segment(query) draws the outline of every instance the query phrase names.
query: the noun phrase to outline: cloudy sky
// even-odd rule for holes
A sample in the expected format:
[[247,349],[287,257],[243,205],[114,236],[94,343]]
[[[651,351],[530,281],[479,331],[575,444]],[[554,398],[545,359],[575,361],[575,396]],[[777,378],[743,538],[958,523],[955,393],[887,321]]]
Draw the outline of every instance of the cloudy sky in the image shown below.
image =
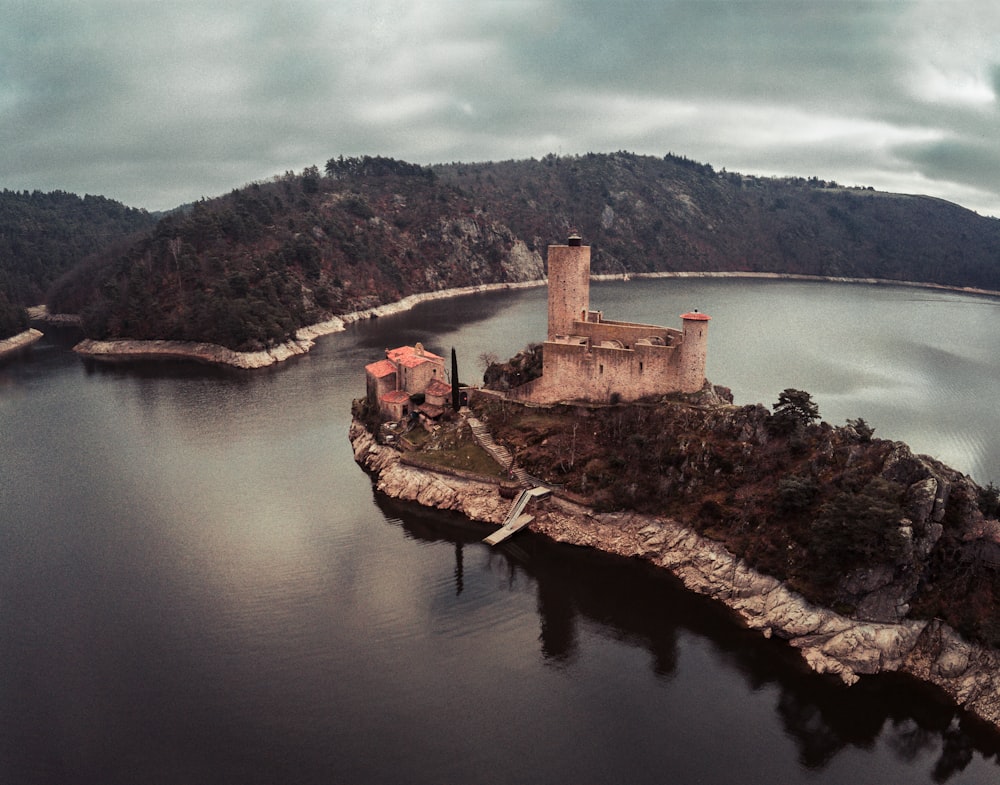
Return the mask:
[[766,175],[801,175],[899,192],[932,194],[1000,218],[1000,4],[993,0],[684,0],[280,0],[0,0],[0,187],[102,194],[135,206],[161,210],[342,155],[379,154],[421,163],[498,160],[621,150],[657,155],[671,152],[733,171]]

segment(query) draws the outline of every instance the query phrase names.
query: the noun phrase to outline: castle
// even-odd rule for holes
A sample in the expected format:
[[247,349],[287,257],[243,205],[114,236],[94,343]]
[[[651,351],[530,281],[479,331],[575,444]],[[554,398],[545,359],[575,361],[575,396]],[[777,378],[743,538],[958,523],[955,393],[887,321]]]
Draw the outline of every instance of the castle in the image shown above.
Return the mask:
[[[543,376],[509,390],[510,398],[538,403],[580,400],[598,403],[629,401],[672,393],[696,393],[705,385],[708,316],[696,311],[681,315],[682,329],[607,320],[601,311],[590,311],[590,247],[582,245],[579,235],[572,234],[565,245],[551,245],[548,250],[548,333],[543,345]],[[419,413],[432,420],[440,417],[451,396],[451,385],[446,381],[443,358],[426,350],[421,344],[386,350],[386,358],[366,365],[367,398],[384,419],[397,420]]]
[[584,400],[594,402],[630,401],[670,393],[693,393],[701,390],[705,382],[708,316],[696,311],[682,314],[682,330],[658,326],[606,320],[601,311],[591,311],[589,301],[590,249],[574,232],[565,245],[553,245],[548,247],[548,334],[543,346],[543,376],[509,391],[512,397],[536,403],[551,403],[567,400]]

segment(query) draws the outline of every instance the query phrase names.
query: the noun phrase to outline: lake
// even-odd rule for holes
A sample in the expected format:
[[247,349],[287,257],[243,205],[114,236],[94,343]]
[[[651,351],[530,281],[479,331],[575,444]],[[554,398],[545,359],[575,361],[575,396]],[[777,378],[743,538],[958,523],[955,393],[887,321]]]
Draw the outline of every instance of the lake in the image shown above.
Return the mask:
[[[725,609],[682,591],[671,577],[640,564],[555,544],[525,533],[493,551],[479,542],[491,528],[379,497],[353,460],[347,437],[351,400],[364,394],[363,366],[390,347],[419,340],[445,357],[455,346],[464,382],[478,377],[482,352],[508,357],[546,331],[544,288],[436,300],[319,340],[313,352],[270,370],[244,372],[177,363],[89,364],[72,354],[73,332],[50,330],[26,357],[0,367],[0,781],[12,783],[602,783],[995,783],[1000,739],[943,702],[933,690],[900,678],[865,679],[850,689],[805,671],[792,651],[740,628]],[[993,400],[1000,369],[1000,299],[909,288],[760,280],[661,279],[593,284],[590,304],[615,319],[679,326],[679,314],[696,308],[710,315],[708,376],[733,390],[737,403],[773,403],[785,387],[808,390],[831,424],[862,416],[882,438],[901,439],[986,483],[1000,480],[1000,409]]]

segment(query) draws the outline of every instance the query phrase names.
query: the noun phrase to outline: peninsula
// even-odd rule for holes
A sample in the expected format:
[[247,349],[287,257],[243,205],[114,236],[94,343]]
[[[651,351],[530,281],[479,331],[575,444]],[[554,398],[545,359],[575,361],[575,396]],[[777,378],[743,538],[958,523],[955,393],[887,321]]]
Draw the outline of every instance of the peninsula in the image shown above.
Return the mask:
[[[500,526],[509,515],[517,490],[541,485],[550,491],[525,510],[531,531],[562,541],[648,561],[671,571],[689,588],[726,604],[751,628],[787,640],[816,672],[836,674],[848,685],[865,675],[897,671],[937,685],[968,711],[1000,729],[1000,626],[994,602],[1000,564],[1000,501],[995,487],[981,488],[964,475],[897,442],[878,439],[862,419],[837,428],[821,421],[808,393],[788,388],[773,406],[734,406],[729,391],[704,379],[707,316],[685,313],[684,330],[610,321],[589,309],[583,276],[561,275],[558,262],[549,284],[549,334],[536,357],[531,351],[486,371],[492,389],[462,388],[469,405],[454,412],[440,388],[441,357],[419,358],[427,372],[411,373],[376,362],[368,366],[368,396],[357,403],[350,433],[356,461],[374,476],[377,489],[389,495]],[[573,237],[567,245],[549,247],[550,257],[584,259]],[[411,357],[401,346],[387,360]]]

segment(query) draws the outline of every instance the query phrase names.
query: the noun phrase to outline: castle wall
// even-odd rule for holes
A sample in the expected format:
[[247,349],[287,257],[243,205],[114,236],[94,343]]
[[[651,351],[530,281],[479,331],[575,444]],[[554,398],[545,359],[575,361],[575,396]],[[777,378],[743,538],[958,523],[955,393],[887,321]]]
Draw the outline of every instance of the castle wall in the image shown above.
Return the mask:
[[400,383],[400,389],[413,393],[423,392],[433,379],[444,379],[443,365],[435,361],[426,361],[412,367],[400,365],[399,372],[401,376]]
[[546,342],[544,346],[544,372],[541,378],[532,383],[531,387],[519,388],[514,392],[517,396],[539,402],[580,399],[609,402],[613,397],[625,401],[680,391],[678,351],[675,347],[638,344],[633,350],[593,344],[589,347],[577,343]]
[[378,377],[370,373],[366,375],[367,399],[377,406],[381,397],[385,394],[396,389],[396,378],[395,374]]
[[572,330],[574,321],[581,319],[581,315],[589,311],[590,246],[553,245],[548,248],[548,337],[569,334]]
[[682,334],[678,330],[660,326],[602,320],[601,322],[592,322],[576,321],[572,327],[571,334],[589,338],[594,344],[603,341],[619,341],[627,348],[635,347],[637,341],[644,339],[658,339],[667,344],[679,342]]

